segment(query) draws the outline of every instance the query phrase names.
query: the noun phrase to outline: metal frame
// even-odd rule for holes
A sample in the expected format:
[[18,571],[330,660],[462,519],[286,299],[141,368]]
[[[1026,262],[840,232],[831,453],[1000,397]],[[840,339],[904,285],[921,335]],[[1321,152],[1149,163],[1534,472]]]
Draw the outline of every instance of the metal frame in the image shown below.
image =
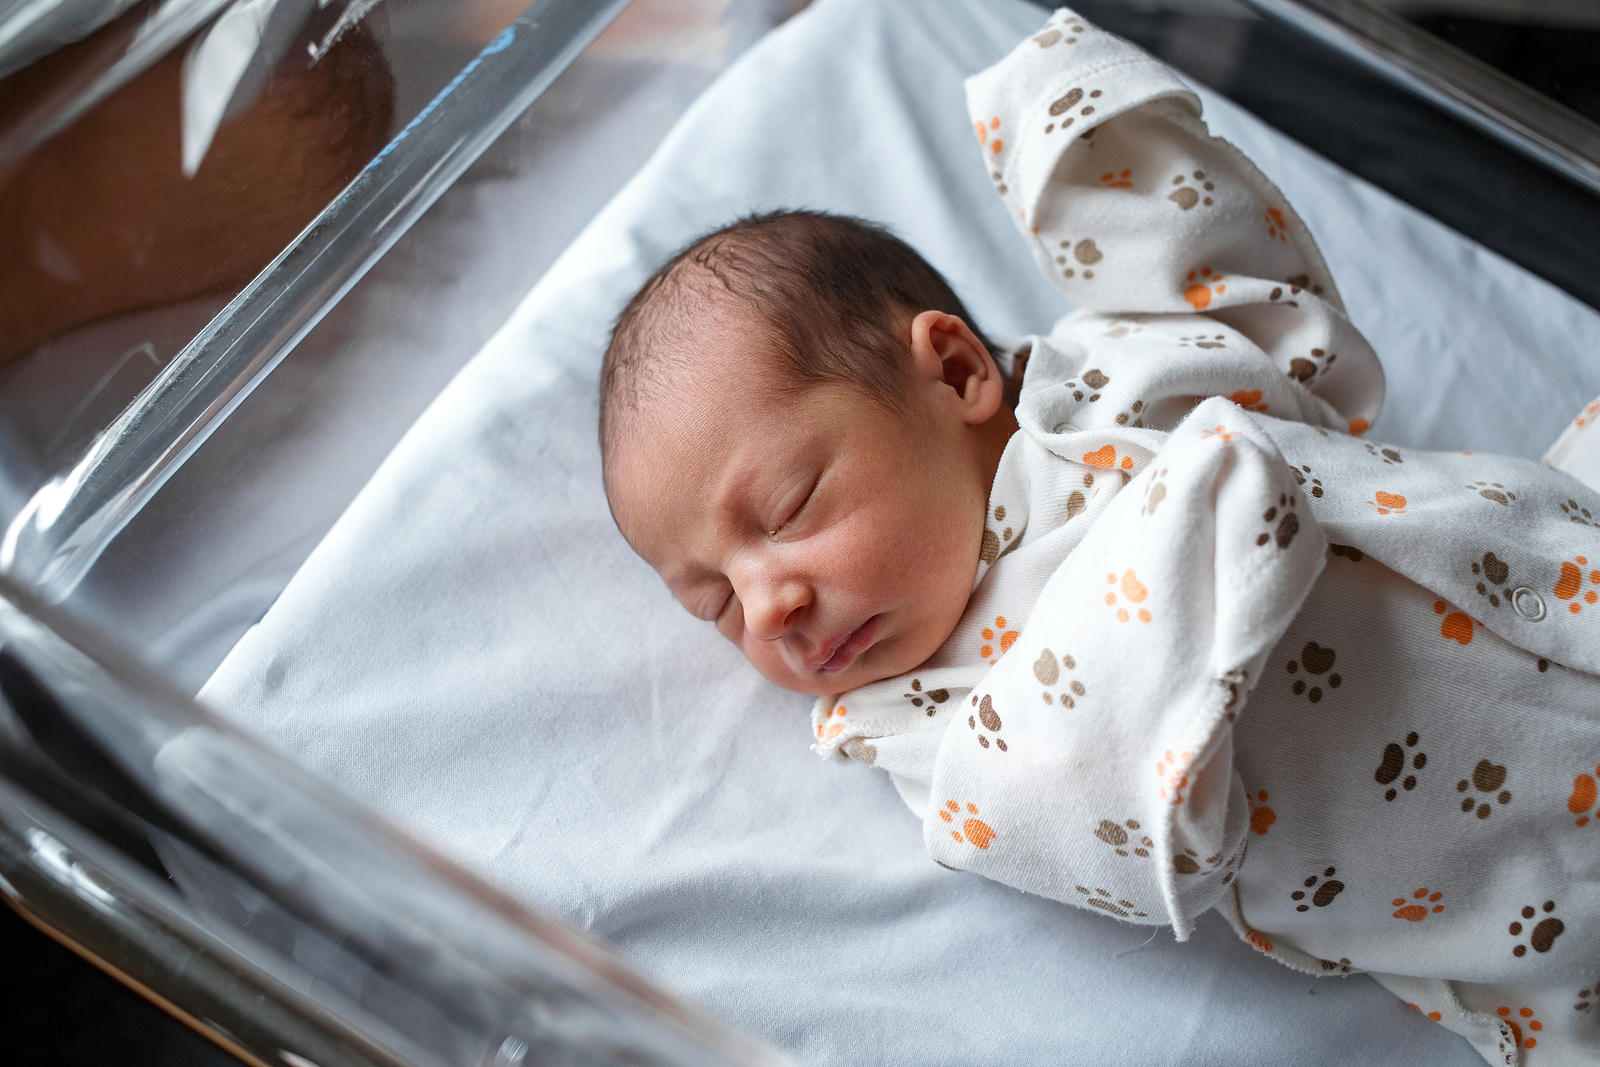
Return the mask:
[[115,537],[232,412],[454,182],[628,4],[629,0],[537,0],[430,101],[312,223],[185,347],[94,441],[77,464],[39,489],[11,523],[0,543],[0,568],[57,604],[69,595]]
[[1323,42],[1482,131],[1600,195],[1600,125],[1542,95],[1501,72],[1365,0],[1241,0],[1264,16],[1291,26]]

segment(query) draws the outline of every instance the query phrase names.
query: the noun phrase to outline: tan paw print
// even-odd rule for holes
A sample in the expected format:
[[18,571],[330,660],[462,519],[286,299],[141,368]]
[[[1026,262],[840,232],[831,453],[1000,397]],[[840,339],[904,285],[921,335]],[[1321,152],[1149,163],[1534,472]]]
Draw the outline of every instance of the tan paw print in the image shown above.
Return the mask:
[[1075,379],[1068,380],[1065,384],[1066,388],[1073,390],[1073,397],[1075,401],[1084,401],[1087,389],[1089,402],[1097,402],[1101,396],[1100,390],[1110,383],[1111,379],[1097,368],[1091,368],[1081,376],[1081,387],[1079,380]]
[[[1124,572],[1120,580],[1114,572],[1107,575],[1107,583],[1119,589],[1123,598],[1133,605],[1142,605],[1148,597],[1149,589],[1139,581],[1134,570],[1130,568]],[[1127,607],[1119,605],[1117,593],[1113,591],[1105,594],[1105,603],[1109,606],[1115,607],[1115,615],[1119,622],[1128,622],[1131,616]],[[1148,623],[1152,621],[1152,614],[1143,606],[1135,608],[1135,613],[1140,622]]]
[[1093,836],[1111,846],[1117,855],[1124,857],[1134,856],[1142,858],[1150,858],[1150,849],[1154,848],[1153,840],[1141,833],[1141,823],[1134,819],[1126,819],[1122,823],[1109,819],[1101,819],[1097,828],[1093,830]]
[[[980,560],[985,563],[992,564],[1001,556],[1016,546],[1013,527],[1006,526],[998,532],[986,526],[982,538],[980,552]],[[992,511],[996,524],[1004,522],[1007,512],[1003,505],[997,505]]]
[[1183,293],[1183,299],[1197,311],[1204,310],[1213,300],[1214,296],[1219,296],[1226,292],[1223,275],[1213,273],[1209,266],[1205,266],[1196,271],[1189,271],[1186,277],[1188,284]]
[[1110,338],[1121,338],[1144,331],[1141,323],[1121,320],[1112,320],[1103,336]]
[[[1058,703],[1066,709],[1075,708],[1076,699],[1086,696],[1086,689],[1082,682],[1076,679],[1066,680],[1061,669],[1075,670],[1076,664],[1074,657],[1066,653],[1058,658],[1049,648],[1043,648],[1032,669],[1036,678],[1045,688],[1041,699],[1048,705]],[[1049,690],[1059,683],[1063,683],[1061,690],[1054,698]]]
[[1118,425],[1128,425],[1131,417],[1133,428],[1143,428],[1142,418],[1138,417],[1145,407],[1143,399],[1138,399],[1131,404],[1128,410],[1121,412],[1116,416],[1115,421]]
[[1095,888],[1092,892],[1086,887],[1079,885],[1074,888],[1085,897],[1084,904],[1123,918],[1132,917],[1148,917],[1146,912],[1136,910],[1136,905],[1127,900],[1113,898],[1109,892],[1102,888]]
[[1181,173],[1174,177],[1171,184],[1176,187],[1168,195],[1167,199],[1176,204],[1182,211],[1190,211],[1198,205],[1213,206],[1214,200],[1209,194],[1214,191],[1214,184],[1205,178],[1203,171],[1195,170],[1193,174],[1193,180],[1199,187],[1189,184],[1189,177]]
[[1061,251],[1055,256],[1055,262],[1058,267],[1063,267],[1062,276],[1069,279],[1076,277],[1079,272],[1079,268],[1069,265],[1069,255],[1082,269],[1081,274],[1084,279],[1093,279],[1094,271],[1090,268],[1104,260],[1104,254],[1093,238],[1083,238],[1074,243],[1071,239],[1059,241],[1058,247]]
[[1591,513],[1589,509],[1581,507],[1576,500],[1571,499],[1560,505],[1561,510],[1568,518],[1570,522],[1591,527],[1600,526],[1600,522]]
[[[1102,90],[1094,89],[1086,92],[1080,87],[1074,87],[1050,104],[1048,111],[1053,121],[1046,125],[1044,132],[1048,134],[1058,129],[1064,131],[1071,127],[1077,117],[1086,117],[1094,113],[1095,107],[1091,104],[1078,107],[1086,99],[1098,99],[1102,94]],[[1077,115],[1067,114],[1076,109]]]
[[[960,831],[952,830],[951,835],[955,841],[969,843],[982,850],[987,850],[998,835],[995,830],[977,817],[979,810],[974,804],[969,803],[964,806],[970,816],[962,821]],[[943,808],[939,810],[940,818],[948,824],[953,824],[962,813],[962,806],[953,800],[947,800]]]
[[[1210,335],[1198,334],[1191,336],[1179,336],[1178,341],[1178,347],[1192,347],[1207,350],[1226,349],[1225,335],[1221,334]],[[1257,397],[1259,401],[1259,392]]]
[[1145,502],[1141,509],[1140,515],[1154,515],[1158,507],[1167,495],[1166,484],[1161,480],[1168,472],[1168,468],[1163,468],[1158,472],[1152,471],[1145,493]]

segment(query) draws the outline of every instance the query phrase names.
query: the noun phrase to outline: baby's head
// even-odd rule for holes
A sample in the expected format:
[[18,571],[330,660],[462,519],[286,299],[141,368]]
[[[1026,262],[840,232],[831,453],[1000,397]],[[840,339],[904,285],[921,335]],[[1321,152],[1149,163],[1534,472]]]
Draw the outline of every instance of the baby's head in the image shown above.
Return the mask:
[[910,670],[926,660],[951,633],[963,613],[978,566],[988,497],[999,458],[1016,424],[1004,397],[1005,382],[986,341],[944,279],[902,240],[859,220],[807,212],[787,212],[746,218],[690,244],[646,283],[620,316],[601,373],[600,431],[606,492],[620,531],[693,615],[713,622],[770,681],[799,693],[835,693]]

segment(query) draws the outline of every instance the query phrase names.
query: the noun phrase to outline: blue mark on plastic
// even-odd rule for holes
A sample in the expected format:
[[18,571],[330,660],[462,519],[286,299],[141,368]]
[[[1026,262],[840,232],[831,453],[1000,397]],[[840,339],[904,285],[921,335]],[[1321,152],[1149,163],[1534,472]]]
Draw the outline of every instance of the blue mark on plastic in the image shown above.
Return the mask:
[[364,170],[369,170],[381,163],[410,132],[420,124],[481,65],[485,58],[503,51],[511,45],[515,37],[516,23],[505,29],[487,45],[367,164]]

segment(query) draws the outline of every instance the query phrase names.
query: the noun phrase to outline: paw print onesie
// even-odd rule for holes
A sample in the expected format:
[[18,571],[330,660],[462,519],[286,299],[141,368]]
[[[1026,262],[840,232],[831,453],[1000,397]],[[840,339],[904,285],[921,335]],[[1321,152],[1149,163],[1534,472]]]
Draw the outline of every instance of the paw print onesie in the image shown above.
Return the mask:
[[1217,908],[1250,944],[1287,966],[1321,977],[1366,972],[1499,1064],[1600,1063],[1600,669],[1600,494],[1552,467],[1507,457],[1410,452],[1360,439],[1382,405],[1383,371],[1349,318],[1313,240],[1282,194],[1231,145],[1207,135],[1196,96],[1150,56],[1063,10],[995,67],[968,81],[969,107],[986,168],[1039,264],[1082,308],[1013,353],[1023,380],[1018,422],[993,484],[980,563],[966,614],[944,646],[916,672],[820,700],[813,719],[820,754],[883,767],[924,823],[926,847],[938,862],[1135,923],[1169,925],[1185,940],[1200,912]]

